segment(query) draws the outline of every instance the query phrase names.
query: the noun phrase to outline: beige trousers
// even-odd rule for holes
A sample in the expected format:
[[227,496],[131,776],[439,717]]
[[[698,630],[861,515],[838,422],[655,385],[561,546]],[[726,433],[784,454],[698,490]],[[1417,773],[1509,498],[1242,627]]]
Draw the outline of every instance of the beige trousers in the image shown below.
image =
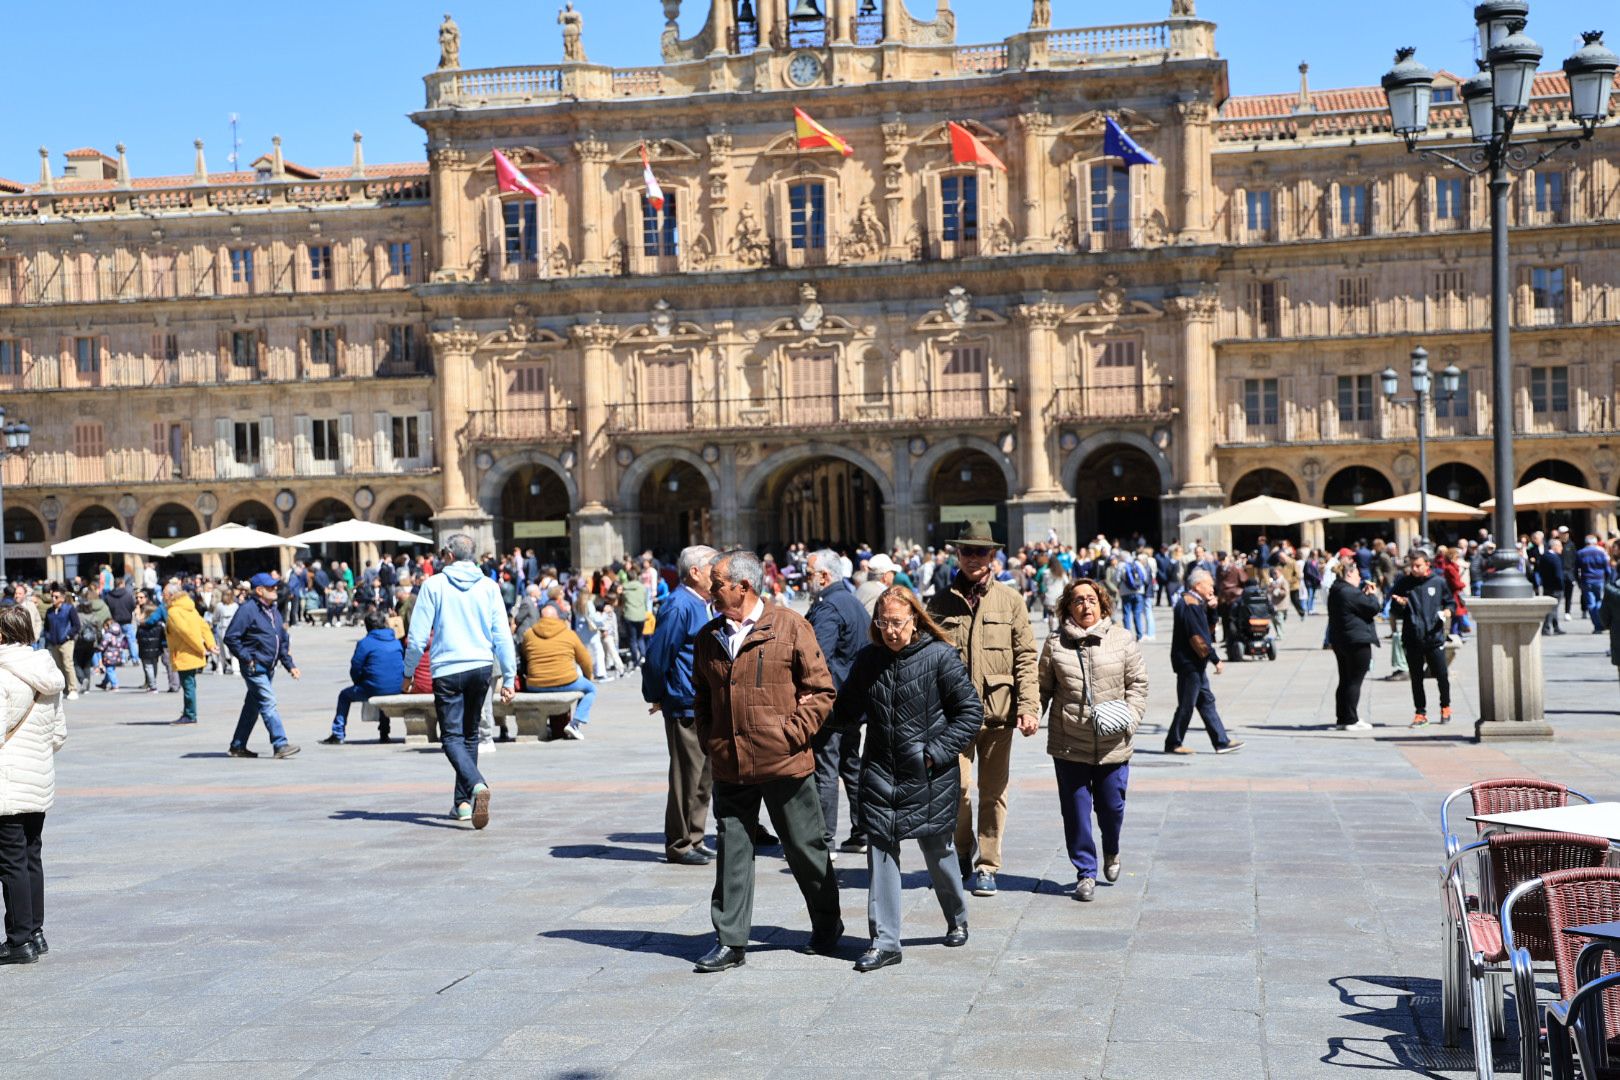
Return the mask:
[[[971,862],[972,869],[996,873],[1001,869],[1001,839],[1006,818],[1011,748],[1017,727],[982,728],[960,757],[961,787],[955,842],[958,855],[965,867]],[[971,794],[975,757],[979,762],[978,781],[979,794],[977,828],[973,817]]]

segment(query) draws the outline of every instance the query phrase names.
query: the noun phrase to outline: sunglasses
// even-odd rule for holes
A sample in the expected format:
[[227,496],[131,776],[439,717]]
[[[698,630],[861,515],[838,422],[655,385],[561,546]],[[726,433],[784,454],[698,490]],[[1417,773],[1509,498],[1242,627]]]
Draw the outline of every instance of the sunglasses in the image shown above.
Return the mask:
[[963,557],[974,558],[983,558],[992,556],[996,549],[992,547],[960,547],[959,552]]

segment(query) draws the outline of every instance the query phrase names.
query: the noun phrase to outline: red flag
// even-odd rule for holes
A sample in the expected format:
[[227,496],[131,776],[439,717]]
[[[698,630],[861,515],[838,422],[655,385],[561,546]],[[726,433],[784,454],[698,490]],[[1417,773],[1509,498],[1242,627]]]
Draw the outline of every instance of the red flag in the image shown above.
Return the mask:
[[662,211],[665,201],[663,193],[652,170],[645,142],[641,142],[641,157],[644,167],[644,179],[647,200],[655,211]]
[[493,152],[497,176],[498,190],[503,193],[518,192],[526,193],[537,199],[545,197],[546,192],[529,179],[507,158],[498,149]]
[[958,164],[976,164],[989,166],[1007,172],[1007,167],[984,143],[965,127],[953,121],[948,121],[948,125],[954,162]]

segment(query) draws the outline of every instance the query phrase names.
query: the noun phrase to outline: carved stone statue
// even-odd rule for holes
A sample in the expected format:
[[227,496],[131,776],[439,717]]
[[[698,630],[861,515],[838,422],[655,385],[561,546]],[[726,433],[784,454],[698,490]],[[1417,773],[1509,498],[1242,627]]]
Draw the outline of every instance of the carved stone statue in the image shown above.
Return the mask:
[[564,62],[587,62],[582,43],[582,35],[583,19],[581,14],[574,9],[572,0],[568,1],[558,15],[557,22],[562,26]]
[[971,313],[972,307],[972,298],[962,286],[954,286],[948,290],[944,299],[943,308],[944,312],[954,325],[960,327],[965,325]]
[[740,210],[737,224],[730,244],[731,250],[740,263],[747,266],[760,266],[770,262],[770,246],[764,230],[756,218],[751,204],[745,203]]
[[852,259],[865,259],[880,254],[887,245],[887,233],[877,214],[870,198],[863,197],[858,206],[844,250]]
[[1192,18],[1196,16],[1195,7],[1195,0],[1171,0],[1171,17],[1179,17]]
[[1031,23],[1029,29],[1034,30],[1045,30],[1050,28],[1051,20],[1051,5],[1050,0],[1034,0]]
[[460,47],[460,29],[449,13],[445,14],[438,33],[441,50],[441,54],[438,66],[439,70],[456,69],[460,67],[459,51]]
[[824,311],[818,300],[817,289],[811,283],[802,283],[799,289],[800,306],[797,318],[798,327],[805,333],[813,333],[820,327],[824,319]]

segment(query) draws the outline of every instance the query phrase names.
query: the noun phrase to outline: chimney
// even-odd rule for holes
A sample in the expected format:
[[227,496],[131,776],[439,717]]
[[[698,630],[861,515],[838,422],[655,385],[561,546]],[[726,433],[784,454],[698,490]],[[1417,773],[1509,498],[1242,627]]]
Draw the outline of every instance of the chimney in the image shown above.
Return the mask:
[[49,163],[49,152],[46,147],[40,146],[39,151],[41,161],[38,187],[42,191],[50,192],[54,188]]
[[362,179],[365,175],[362,145],[362,133],[356,130],[353,134],[353,141],[354,145],[351,172],[351,176]]
[[127,189],[131,187],[131,181],[125,145],[121,143],[115,145],[118,157],[116,179],[118,188]]
[[208,176],[204,154],[204,141],[196,138],[194,145],[196,153],[194,171],[194,180],[200,183],[207,183]]

